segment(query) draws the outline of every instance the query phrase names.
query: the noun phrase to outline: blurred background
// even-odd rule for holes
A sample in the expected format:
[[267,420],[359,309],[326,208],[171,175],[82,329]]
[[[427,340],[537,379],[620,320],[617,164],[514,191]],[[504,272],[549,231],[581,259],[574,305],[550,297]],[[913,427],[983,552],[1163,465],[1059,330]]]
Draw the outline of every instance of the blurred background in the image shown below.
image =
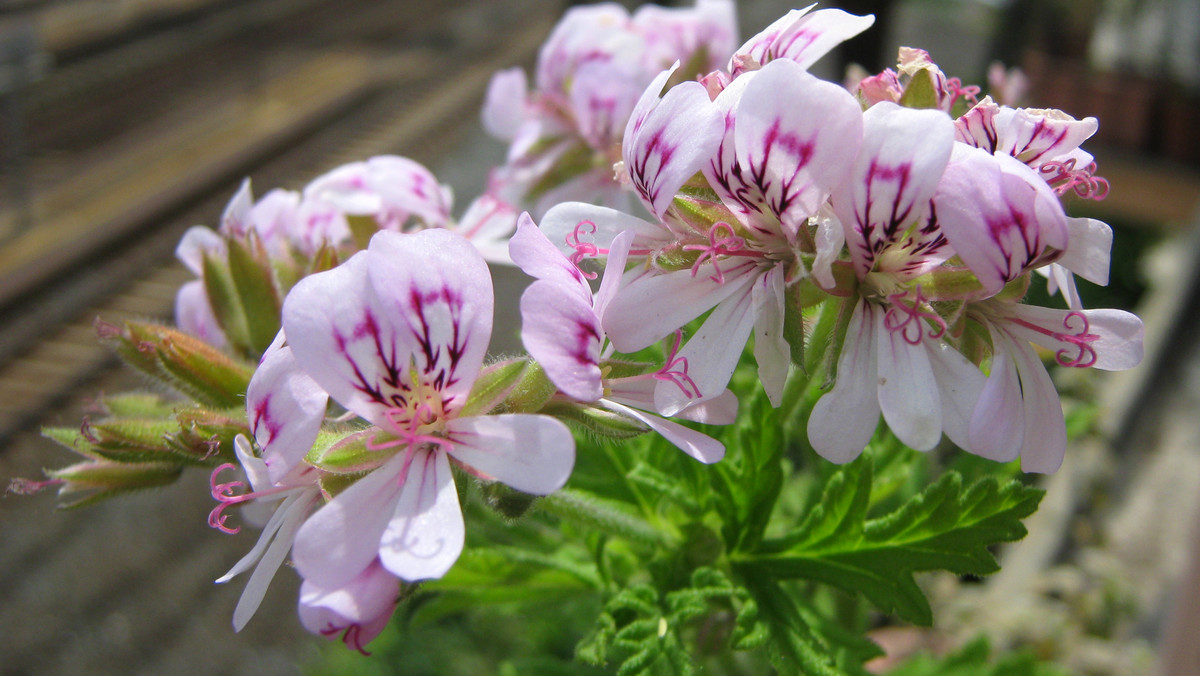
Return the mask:
[[[36,433],[41,425],[77,425],[97,394],[141,387],[95,339],[92,320],[131,317],[170,320],[175,292],[190,275],[172,254],[187,226],[217,223],[225,203],[246,175],[260,194],[273,187],[297,188],[336,165],[388,153],[413,157],[454,188],[458,213],[483,187],[487,168],[503,161],[505,148],[479,129],[478,112],[491,73],[517,64],[531,69],[538,47],[569,3],[535,0],[0,0],[0,478],[40,476],[40,470],[74,461]],[[1113,187],[1104,202],[1070,202],[1071,215],[1102,218],[1116,229],[1112,285],[1084,290],[1088,306],[1131,308],[1147,321],[1147,360],[1130,374],[1060,374],[1060,389],[1098,400],[1062,471],[1045,481],[1050,492],[1025,541],[1003,553],[1005,571],[983,583],[931,577],[939,624],[935,631],[880,631],[879,640],[897,651],[943,646],[987,630],[996,646],[1032,646],[1042,655],[1084,674],[1200,674],[1200,573],[1196,527],[1200,485],[1200,355],[1196,354],[1200,309],[1200,3],[1195,0],[857,0],[830,4],[877,17],[877,25],[813,67],[823,77],[839,80],[850,62],[874,72],[894,65],[899,45],[924,47],[948,75],[985,86],[992,62],[1020,68],[1030,85],[1023,104],[1100,118],[1100,131],[1086,146]],[[0,674],[323,673],[349,664],[304,632],[295,618],[296,576],[281,572],[256,618],[241,635],[231,632],[230,617],[243,583],[212,585],[252,544],[249,536],[229,537],[208,528],[208,477],[199,472],[169,489],[104,503],[83,511],[54,513],[52,496],[0,499]],[[782,1],[741,1],[741,37],[749,38],[792,7]],[[404,673],[487,673],[471,662],[437,664],[407,661]]]

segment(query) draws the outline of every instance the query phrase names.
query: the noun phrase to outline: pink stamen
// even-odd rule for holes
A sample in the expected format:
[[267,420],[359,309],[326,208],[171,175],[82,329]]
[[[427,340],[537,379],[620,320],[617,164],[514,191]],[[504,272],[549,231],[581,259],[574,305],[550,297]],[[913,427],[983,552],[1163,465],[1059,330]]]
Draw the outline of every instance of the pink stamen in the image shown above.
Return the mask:
[[[925,300],[918,286],[911,305],[906,305],[903,301],[907,294],[899,293],[887,297],[892,304],[885,315],[884,324],[889,331],[899,331],[903,340],[914,346],[920,344],[927,334],[930,339],[940,339],[946,332],[946,321],[936,313],[922,308]],[[932,328],[926,322],[933,323]]]
[[1077,196],[1086,199],[1103,200],[1109,192],[1109,183],[1106,179],[1093,175],[1097,169],[1097,163],[1093,162],[1083,169],[1075,169],[1076,158],[1069,158],[1063,161],[1048,161],[1041,165],[1039,172],[1048,175],[1044,178],[1059,196],[1072,189]]
[[[1097,351],[1091,344],[1100,338],[1100,335],[1090,333],[1090,322],[1082,312],[1074,311],[1067,314],[1063,319],[1063,325],[1067,332],[1057,332],[1015,317],[1011,321],[1022,326],[1051,337],[1070,346],[1058,350],[1055,354],[1057,363],[1065,367],[1086,368],[1094,365],[1098,359]],[[1073,327],[1073,320],[1078,320],[1078,327]],[[1070,354],[1074,350],[1078,351],[1074,354]]]
[[263,491],[250,491],[240,494],[235,494],[235,490],[247,488],[246,482],[236,480],[224,483],[217,483],[217,478],[219,474],[227,469],[237,469],[236,465],[229,463],[225,463],[214,469],[210,478],[211,496],[220,503],[209,513],[208,522],[209,526],[229,534],[235,534],[240,532],[240,527],[232,528],[225,525],[229,515],[223,512],[228,507],[275,494],[291,489],[291,486],[279,486]]
[[[566,241],[567,245],[574,249],[574,253],[569,257],[570,262],[578,268],[581,261],[585,258],[609,254],[609,249],[600,249],[593,243],[582,241],[581,235],[592,235],[596,233],[597,227],[593,221],[585,220],[577,223],[571,234],[567,236]],[[597,273],[584,271],[580,269],[585,278],[591,280],[597,277]]]
[[62,479],[51,479],[43,481],[37,481],[21,478],[14,478],[10,480],[6,493],[20,495],[33,495],[49,487],[61,485],[67,482]]
[[720,284],[724,284],[724,274],[719,265],[717,256],[724,256],[735,255],[761,257],[762,253],[747,249],[744,238],[736,235],[731,225],[725,222],[717,222],[710,230],[708,235],[709,243],[705,245],[683,245],[682,250],[697,251],[702,252],[690,270],[694,278],[697,274],[700,266],[707,260],[712,262],[715,272],[709,279]]
[[974,85],[964,86],[960,78],[955,77],[947,79],[946,87],[951,97],[950,105],[953,107],[959,98],[964,98],[970,105],[974,105],[978,103],[978,96],[982,91],[981,87]]
[[[677,386],[688,399],[699,398],[701,395],[698,387],[688,374],[689,366],[687,358],[677,356],[682,336],[681,330],[676,330],[673,343],[668,355],[666,363],[656,372],[650,375],[656,380],[670,382]],[[680,368],[676,368],[678,364]]]

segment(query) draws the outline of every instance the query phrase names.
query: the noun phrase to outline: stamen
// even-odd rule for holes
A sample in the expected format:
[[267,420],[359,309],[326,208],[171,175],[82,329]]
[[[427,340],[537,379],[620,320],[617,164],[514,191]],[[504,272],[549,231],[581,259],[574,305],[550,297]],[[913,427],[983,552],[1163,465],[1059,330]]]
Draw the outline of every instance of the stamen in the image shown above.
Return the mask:
[[1090,333],[1090,322],[1082,312],[1074,311],[1067,314],[1063,319],[1063,325],[1067,332],[1056,332],[1016,317],[1012,318],[1013,322],[1064,343],[1068,343],[1069,347],[1062,348],[1055,353],[1056,361],[1063,367],[1085,368],[1093,366],[1099,358],[1092,344],[1101,337],[1097,334]]
[[61,485],[67,483],[62,479],[52,479],[41,481],[37,481],[21,478],[12,478],[7,488],[6,493],[26,496],[35,494],[51,486]]
[[214,469],[210,477],[211,496],[220,503],[209,513],[208,522],[209,526],[229,534],[235,534],[240,532],[240,527],[232,528],[225,525],[228,515],[224,513],[225,509],[231,505],[245,501],[250,494],[235,495],[234,491],[239,488],[246,488],[246,483],[237,480],[230,482],[218,484],[217,479],[218,475],[227,469],[236,469],[236,465],[229,463],[225,463]]
[[657,371],[650,376],[657,380],[670,382],[677,386],[688,399],[700,398],[701,394],[698,387],[688,374],[689,366],[687,358],[677,356],[682,336],[682,331],[677,329],[675,332],[673,344],[670,350],[665,364]]
[[[884,318],[884,326],[890,331],[899,331],[903,340],[914,346],[920,344],[926,335],[932,339],[942,338],[946,331],[946,321],[935,312],[922,308],[927,304],[918,286],[911,306],[903,303],[907,293],[899,293],[888,296],[888,300],[892,303]],[[933,323],[931,328],[927,322]]]
[[947,79],[946,87],[951,98],[950,105],[952,109],[959,98],[963,98],[972,106],[978,103],[978,96],[982,91],[981,87],[974,85],[970,85],[964,86],[960,78],[955,77]]
[[[568,258],[578,269],[580,261],[587,257],[594,257],[608,254],[609,250],[598,248],[595,244],[581,240],[580,235],[594,235],[597,230],[596,224],[590,220],[585,220],[577,223],[571,234],[567,235],[566,242],[575,252]],[[596,279],[597,273],[585,271],[580,268],[584,277],[590,280]]]
[[724,284],[724,274],[719,265],[717,256],[737,255],[762,257],[762,253],[747,249],[744,238],[736,235],[731,225],[725,222],[717,222],[710,230],[708,235],[709,243],[705,245],[683,245],[682,250],[702,252],[691,268],[692,276],[695,277],[701,265],[708,259],[712,262],[715,272],[709,279],[720,284]]
[[1103,200],[1109,192],[1109,183],[1106,179],[1093,175],[1098,168],[1095,162],[1090,163],[1087,167],[1075,170],[1076,158],[1069,158],[1063,161],[1048,161],[1041,165],[1039,171],[1047,175],[1045,179],[1052,187],[1057,195],[1062,195],[1072,189],[1078,197],[1085,199]]

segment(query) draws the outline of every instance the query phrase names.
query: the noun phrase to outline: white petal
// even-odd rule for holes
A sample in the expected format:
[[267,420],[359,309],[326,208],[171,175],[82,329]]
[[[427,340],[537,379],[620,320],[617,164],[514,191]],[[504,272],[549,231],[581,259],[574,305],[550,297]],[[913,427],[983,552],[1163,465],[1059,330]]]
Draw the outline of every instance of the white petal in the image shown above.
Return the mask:
[[1067,222],[1069,233],[1069,237],[1067,249],[1057,263],[1091,282],[1100,285],[1107,285],[1109,280],[1110,255],[1113,237],[1112,229],[1105,223],[1096,219],[1086,218],[1068,218]]
[[363,570],[380,554],[381,538],[390,521],[401,493],[400,476],[406,461],[405,453],[401,452],[377,469],[347,488],[318,510],[302,525],[296,536],[293,551],[293,561],[303,577],[321,587],[336,588],[346,584]]
[[809,440],[815,451],[826,459],[839,464],[847,463],[858,457],[874,435],[880,415],[878,388],[876,340],[883,340],[876,333],[874,314],[880,310],[861,300],[855,308],[847,328],[846,337],[838,363],[837,379],[832,389],[817,401],[810,415],[807,428]]
[[446,452],[418,449],[412,453],[412,461],[399,494],[399,498],[379,544],[379,558],[385,568],[404,580],[412,581],[440,578],[457,560],[463,548],[465,532],[460,504]]
[[592,294],[585,278],[576,265],[570,262],[537,226],[526,211],[518,217],[517,233],[512,237],[509,246],[510,256],[515,264],[528,275],[536,279],[549,281],[569,292],[572,291],[590,307]]
[[874,22],[874,15],[855,16],[838,9],[824,9],[808,14],[814,4],[802,10],[794,10],[775,22],[736,51],[730,62],[729,71],[735,76],[750,66],[766,64],[774,59],[787,59],[795,62],[803,68],[807,68],[837,45],[869,28]]
[[278,509],[285,517],[247,583],[233,614],[233,624],[236,631],[240,631],[256,612],[271,581],[290,551],[297,531],[317,499],[318,493],[314,490],[306,493],[290,496]]
[[573,437],[564,424],[548,416],[523,414],[506,414],[462,418],[451,421],[447,429],[455,447],[449,452],[458,460],[478,471],[523,492],[540,495],[551,493],[561,487],[569,477],[575,458]]
[[512,141],[526,116],[527,81],[523,69],[516,67],[496,72],[489,83],[482,112],[482,123],[485,130],[494,137],[507,141]]
[[280,481],[308,452],[315,441],[325,415],[328,399],[327,393],[298,366],[290,346],[266,354],[251,380],[246,393],[247,413],[253,434],[263,452],[263,459],[268,468],[271,484]]
[[970,451],[970,421],[985,383],[985,377],[978,367],[965,358],[959,351],[940,341],[926,341],[928,356],[938,388],[941,410],[943,432],[960,448]]
[[979,399],[971,418],[968,450],[976,455],[1000,462],[1007,462],[1017,458],[1024,443],[1025,425],[1020,380],[1011,354],[1015,347],[1009,340],[993,329],[992,334],[994,352],[988,376],[980,393]]
[[1063,462],[1067,441],[1064,417],[1060,401],[1054,386],[1045,368],[1036,354],[1028,345],[1016,345],[1015,359],[1021,382],[1025,428],[1024,441],[1021,451],[1021,465],[1024,472],[1051,473],[1057,471]]
[[881,307],[876,314],[876,328],[878,352],[878,392],[880,408],[886,422],[900,440],[915,450],[926,451],[931,449],[941,440],[941,406],[938,389],[925,347],[921,344],[913,345],[907,341],[903,330],[891,331],[886,326],[886,311]]
[[615,402],[601,399],[600,403],[606,408],[638,420],[693,458],[707,464],[721,460],[725,454],[725,448],[723,444],[709,436],[671,421]]
[[582,401],[593,401],[602,395],[603,389],[599,365],[601,341],[599,320],[592,308],[590,296],[585,303],[570,289],[565,289],[549,280],[537,280],[522,293],[520,302],[522,321],[521,338],[526,350],[543,368],[556,387],[569,396]]
[[227,339],[212,309],[203,280],[193,280],[183,284],[177,293],[175,308],[175,324],[182,330],[206,342],[214,347],[221,348],[226,345]]
[[677,355],[677,359],[687,365],[686,373],[698,394],[688,387],[686,391],[671,381],[660,381],[655,390],[655,407],[661,415],[671,416],[700,400],[720,395],[725,389],[740,358],[759,311],[754,302],[752,291],[759,273],[755,272],[747,276],[747,282],[737,283],[738,291],[722,300]]
[[747,262],[725,270],[724,284],[712,280],[715,270],[710,262],[697,267],[695,274],[688,269],[659,274],[646,274],[621,288],[606,308],[602,321],[606,334],[620,352],[631,353],[653,344],[733,295],[747,293],[759,273],[756,262]]
[[753,304],[758,310],[754,328],[754,354],[757,362],[759,378],[773,407],[779,407],[791,363],[790,347],[784,336],[784,274],[780,266],[775,266],[756,283],[752,292]]

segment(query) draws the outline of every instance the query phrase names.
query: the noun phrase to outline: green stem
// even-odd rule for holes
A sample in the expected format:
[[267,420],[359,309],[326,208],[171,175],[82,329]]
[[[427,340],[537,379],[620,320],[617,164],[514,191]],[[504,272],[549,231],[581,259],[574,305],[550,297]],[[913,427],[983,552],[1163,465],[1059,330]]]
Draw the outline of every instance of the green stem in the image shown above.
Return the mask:
[[671,535],[655,527],[646,521],[618,508],[613,504],[582,492],[568,489],[562,489],[544,498],[537,503],[539,508],[559,518],[643,544],[657,547],[674,548],[678,544]]

